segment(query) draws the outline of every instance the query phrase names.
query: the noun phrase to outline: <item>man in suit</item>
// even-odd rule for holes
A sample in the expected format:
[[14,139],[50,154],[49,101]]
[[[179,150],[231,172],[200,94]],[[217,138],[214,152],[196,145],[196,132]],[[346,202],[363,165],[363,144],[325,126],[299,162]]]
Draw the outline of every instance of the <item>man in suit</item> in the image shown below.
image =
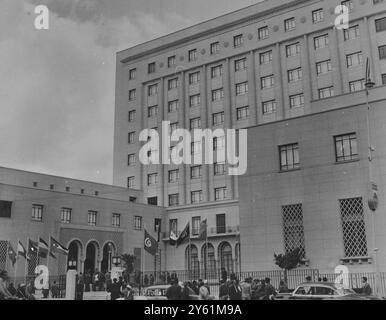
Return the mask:
[[367,277],[362,277],[362,288],[361,292],[363,296],[364,295],[368,296],[372,294],[372,290],[370,286],[367,281]]

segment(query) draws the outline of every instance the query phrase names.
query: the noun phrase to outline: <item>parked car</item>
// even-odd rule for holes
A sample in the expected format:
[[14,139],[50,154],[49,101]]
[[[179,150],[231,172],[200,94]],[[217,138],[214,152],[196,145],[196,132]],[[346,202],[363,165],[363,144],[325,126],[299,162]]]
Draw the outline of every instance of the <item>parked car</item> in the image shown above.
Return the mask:
[[291,295],[283,298],[294,300],[381,300],[374,296],[367,296],[356,293],[355,291],[349,288],[346,288],[342,285],[331,283],[323,282],[325,283],[315,282],[306,282],[298,285]]
[[[171,286],[169,285],[154,285],[156,286],[151,286],[147,288],[146,289],[145,294],[141,296],[134,296],[134,300],[167,300],[166,293],[167,289]],[[189,295],[189,300],[198,300],[198,295],[195,294],[193,290],[189,289],[190,294]]]

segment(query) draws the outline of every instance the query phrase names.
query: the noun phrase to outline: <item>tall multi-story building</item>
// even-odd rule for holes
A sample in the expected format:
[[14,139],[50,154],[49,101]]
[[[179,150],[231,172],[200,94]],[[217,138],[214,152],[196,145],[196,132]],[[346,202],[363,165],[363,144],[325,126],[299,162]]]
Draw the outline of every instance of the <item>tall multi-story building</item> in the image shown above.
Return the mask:
[[[207,219],[209,227],[209,243],[191,238],[191,252],[187,244],[178,248],[167,246],[164,254],[169,268],[179,269],[194,268],[200,263],[218,268],[223,267],[231,271],[240,269],[239,214],[239,177],[226,174],[226,162],[210,165],[142,165],[138,158],[142,143],[138,138],[141,130],[156,128],[161,134],[162,121],[170,121],[172,128],[240,129],[306,115],[316,112],[315,106],[322,108],[331,96],[346,99],[346,95],[364,89],[365,79],[365,61],[369,58],[372,78],[378,86],[386,82],[386,1],[372,0],[350,0],[346,1],[328,0],[268,0],[122,51],[117,54],[114,153],[114,184],[143,190],[145,201],[167,207],[165,239],[171,229],[181,231],[189,221],[196,232],[201,220]],[[336,8],[342,4],[349,10],[349,28],[343,30],[335,26],[336,19],[342,12]],[[200,143],[192,143],[192,153],[201,152]],[[259,136],[249,136],[249,140],[259,143]],[[223,147],[222,139],[218,139],[219,147]],[[162,145],[157,152],[162,154]]]

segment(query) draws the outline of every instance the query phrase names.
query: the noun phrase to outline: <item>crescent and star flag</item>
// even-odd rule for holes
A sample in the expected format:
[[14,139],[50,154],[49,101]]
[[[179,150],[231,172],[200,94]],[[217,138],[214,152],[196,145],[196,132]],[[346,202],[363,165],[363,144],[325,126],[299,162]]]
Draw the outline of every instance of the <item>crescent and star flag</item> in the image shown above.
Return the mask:
[[173,230],[170,231],[169,241],[170,245],[175,246],[177,242],[177,238],[178,239],[176,234],[175,234]]
[[50,238],[51,242],[51,246],[50,251],[63,254],[66,255],[68,255],[69,250],[52,237]]
[[56,258],[56,257],[49,249],[49,245],[43,240],[45,239],[39,238],[39,256],[44,257],[42,258],[47,258],[47,254],[49,253],[51,257]]
[[38,252],[38,243],[29,239],[28,244],[28,255],[33,254],[37,254]]
[[17,252],[18,257],[19,255],[24,257],[25,259],[29,260],[29,257],[27,256],[27,252],[24,246],[23,245],[20,241],[18,241]]
[[182,244],[187,240],[189,239],[190,235],[190,224],[188,223],[184,230],[182,232],[177,240],[177,247]]
[[158,248],[158,244],[156,240],[148,233],[146,229],[145,228],[144,239],[144,249],[149,253],[154,256],[156,255]]
[[17,253],[15,251],[12,246],[10,242],[9,241],[8,248],[8,256],[11,262],[12,262],[12,266],[14,266],[16,262]]
[[203,220],[200,224],[199,229],[199,238],[197,239],[202,240],[206,240],[207,236],[207,219]]

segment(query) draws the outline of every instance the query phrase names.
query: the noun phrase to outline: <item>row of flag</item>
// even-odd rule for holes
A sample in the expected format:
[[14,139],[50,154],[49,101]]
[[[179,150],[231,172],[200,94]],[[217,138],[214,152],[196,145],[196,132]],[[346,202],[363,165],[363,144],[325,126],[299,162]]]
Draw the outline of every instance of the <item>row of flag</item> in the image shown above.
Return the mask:
[[38,242],[28,239],[28,251],[19,239],[17,246],[17,250],[14,250],[10,241],[8,247],[8,256],[14,267],[18,256],[24,257],[27,261],[31,260],[31,255],[38,255],[43,258],[47,258],[48,255],[56,259],[55,253],[67,255],[69,250],[52,237],[50,237],[50,245],[40,237]]
[[[169,240],[170,245],[176,245],[176,247],[186,242],[190,237],[190,224],[188,221],[188,223],[184,229],[178,237],[177,236],[173,230],[170,231]],[[206,240],[207,238],[207,218],[200,223],[198,237],[195,239],[200,240]]]

